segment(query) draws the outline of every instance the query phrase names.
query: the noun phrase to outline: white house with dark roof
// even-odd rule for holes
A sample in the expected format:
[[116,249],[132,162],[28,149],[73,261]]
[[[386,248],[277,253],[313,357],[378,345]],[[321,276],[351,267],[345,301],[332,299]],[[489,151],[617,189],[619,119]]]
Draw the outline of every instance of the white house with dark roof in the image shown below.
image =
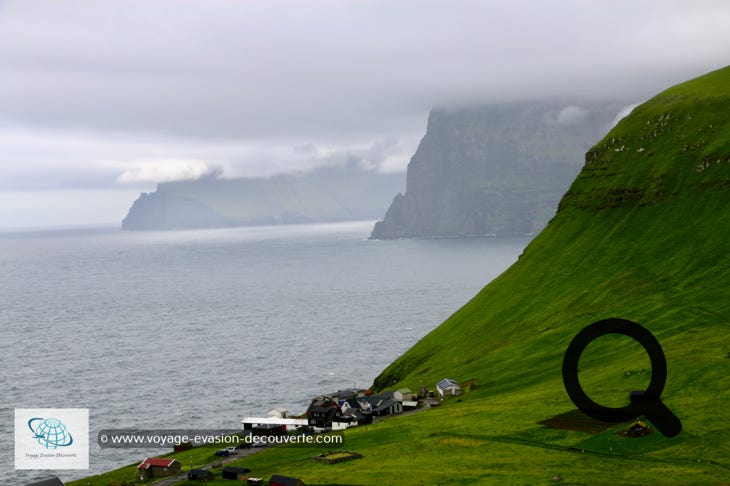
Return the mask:
[[448,396],[457,396],[461,394],[461,388],[459,384],[455,381],[451,379],[445,378],[437,383],[436,387],[438,393],[441,397]]

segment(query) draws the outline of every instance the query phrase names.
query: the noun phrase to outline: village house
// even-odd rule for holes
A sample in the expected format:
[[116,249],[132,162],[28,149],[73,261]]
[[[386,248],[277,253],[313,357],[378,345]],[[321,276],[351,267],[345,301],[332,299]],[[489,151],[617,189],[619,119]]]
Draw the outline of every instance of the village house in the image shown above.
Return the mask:
[[146,480],[152,478],[156,478],[170,475],[180,473],[182,468],[181,463],[174,459],[158,458],[151,458],[147,457],[138,467],[138,475],[140,480]]
[[332,424],[332,430],[343,430],[347,428],[355,426],[371,424],[373,420],[373,414],[369,411],[352,411],[352,410],[347,413],[333,419]]
[[350,415],[346,416],[341,416],[334,418],[331,425],[331,429],[334,431],[342,430],[359,425],[358,420],[355,415]]
[[392,398],[392,395],[385,394],[381,395],[374,395],[366,399],[371,405],[372,414],[376,416],[383,416],[399,414],[403,412],[403,407],[402,403],[397,401]]
[[253,433],[254,427],[265,424],[280,426],[282,426],[288,430],[295,430],[300,427],[308,425],[308,420],[299,418],[282,418],[271,416],[264,417],[246,417],[240,421],[244,432],[245,433]]
[[313,427],[322,428],[331,428],[333,420],[341,416],[342,412],[339,404],[330,397],[326,396],[314,398],[308,408],[306,414],[308,420],[308,424]]
[[446,396],[457,396],[461,394],[461,388],[459,384],[455,381],[451,379],[446,378],[438,382],[436,386],[438,393],[442,398]]
[[401,388],[401,389],[384,393],[378,396],[386,397],[401,403],[404,410],[405,409],[412,409],[418,407],[418,402],[414,400],[413,394],[411,390],[407,388]]
[[373,413],[378,416],[390,415],[394,415],[399,414],[403,412],[403,407],[402,403],[395,400],[390,399],[386,399],[379,402],[373,409]]

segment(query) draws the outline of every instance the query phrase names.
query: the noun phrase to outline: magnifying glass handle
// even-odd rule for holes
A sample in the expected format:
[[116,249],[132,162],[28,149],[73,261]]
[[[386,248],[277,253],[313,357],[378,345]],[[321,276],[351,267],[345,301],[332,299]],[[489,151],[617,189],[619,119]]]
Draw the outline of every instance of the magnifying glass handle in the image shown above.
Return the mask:
[[650,397],[640,392],[632,392],[630,397],[633,404],[641,404],[645,416],[665,437],[675,437],[681,432],[682,426],[681,422],[677,416],[658,398]]

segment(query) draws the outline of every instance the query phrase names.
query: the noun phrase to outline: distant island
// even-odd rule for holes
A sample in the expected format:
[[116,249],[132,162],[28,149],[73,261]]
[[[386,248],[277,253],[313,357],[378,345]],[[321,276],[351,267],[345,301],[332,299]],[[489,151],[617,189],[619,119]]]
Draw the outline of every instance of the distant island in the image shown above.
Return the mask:
[[405,174],[383,174],[350,165],[322,168],[298,175],[287,174],[264,178],[249,178],[227,179],[208,177],[195,180],[159,183],[155,192],[142,194],[134,203],[122,223],[122,230],[167,230],[325,222],[377,219],[384,213],[393,194],[403,189]]
[[526,235],[538,233],[554,214],[559,200],[581,169],[584,154],[614,123],[618,113],[628,103],[612,101],[539,101],[492,104],[487,106],[450,110],[434,110],[430,113],[426,133],[408,166],[406,192],[397,194],[383,220],[376,224],[370,236],[374,239],[390,239],[408,237],[449,237],[495,235]]

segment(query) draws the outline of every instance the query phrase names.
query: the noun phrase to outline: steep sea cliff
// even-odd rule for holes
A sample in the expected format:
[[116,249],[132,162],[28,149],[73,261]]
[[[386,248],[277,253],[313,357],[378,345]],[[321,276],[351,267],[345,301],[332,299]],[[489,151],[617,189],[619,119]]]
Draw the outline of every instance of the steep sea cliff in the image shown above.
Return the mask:
[[396,195],[383,220],[376,224],[371,236],[375,239],[388,239],[404,237],[440,237],[486,235],[523,235],[537,233],[552,216],[559,200],[581,168],[584,153],[610,128],[625,103],[585,101],[535,101],[529,102],[496,104],[474,108],[451,110],[433,110],[430,114],[426,133],[408,167],[406,193]]

